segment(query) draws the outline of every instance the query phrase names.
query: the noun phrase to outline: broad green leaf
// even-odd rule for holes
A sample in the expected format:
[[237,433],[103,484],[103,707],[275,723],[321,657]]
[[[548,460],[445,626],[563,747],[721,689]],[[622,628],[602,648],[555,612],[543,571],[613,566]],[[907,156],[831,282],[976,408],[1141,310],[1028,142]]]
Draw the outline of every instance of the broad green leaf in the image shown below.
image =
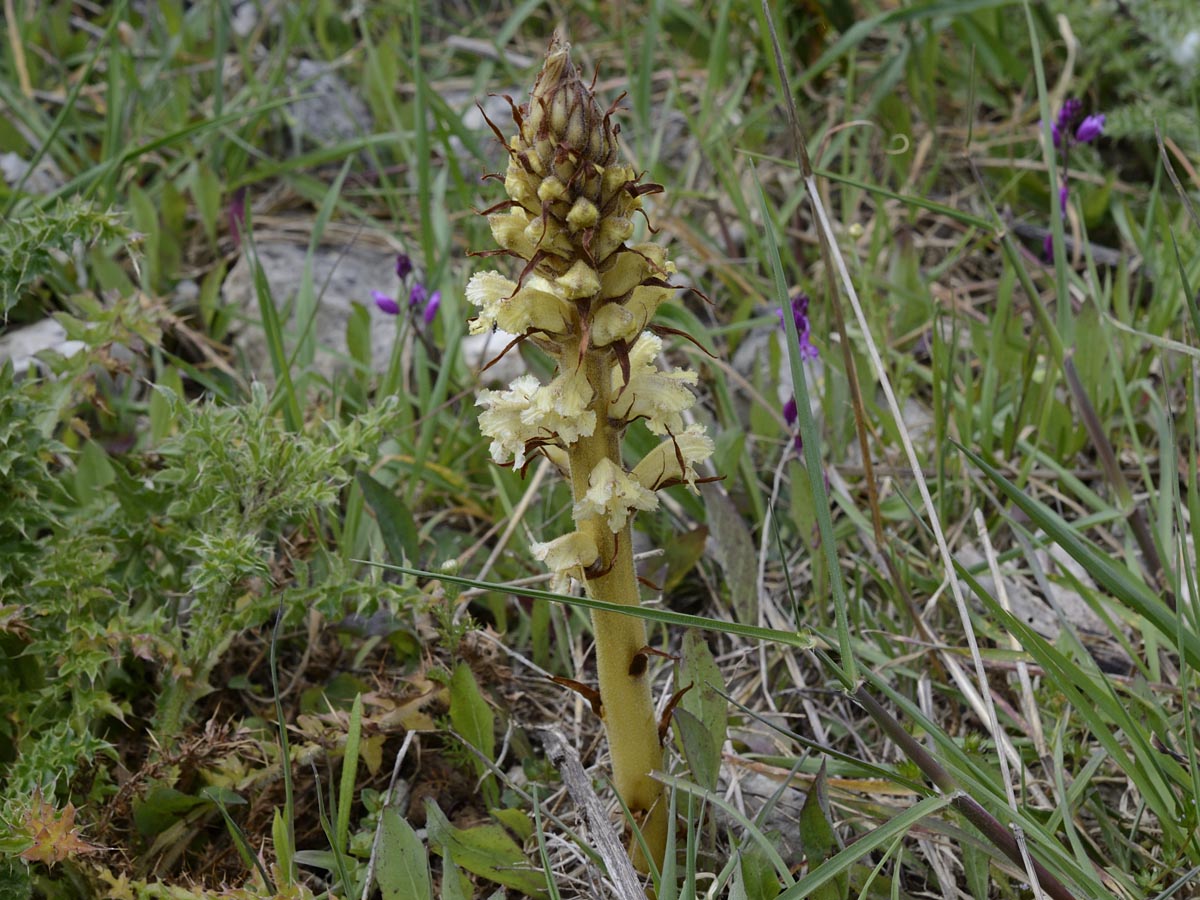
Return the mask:
[[[799,830],[804,851],[811,869],[833,857],[841,849],[841,843],[830,821],[825,779],[826,775],[825,763],[823,761],[806,798],[800,814]],[[810,896],[817,900],[845,900],[849,893],[849,870],[842,870],[824,884],[815,888]]]
[[728,719],[727,702],[723,695],[726,690],[725,682],[703,635],[695,631],[688,631],[683,637],[683,650],[676,677],[676,690],[682,689],[690,684],[691,688],[683,697],[681,706],[698,718],[709,733],[718,756],[725,743]]
[[963,867],[969,895],[976,898],[985,898],[989,896],[989,886],[990,858],[987,852],[973,842],[966,842],[962,845]]
[[545,898],[544,877],[540,870],[532,868],[522,849],[501,826],[489,824],[465,829],[454,828],[436,804],[431,801],[427,803],[427,828],[431,845],[439,853],[467,871],[494,882],[517,890],[530,897]]
[[450,718],[455,729],[463,738],[480,751],[489,759],[495,759],[494,713],[482,694],[472,671],[467,663],[458,663],[450,681]]
[[774,900],[781,891],[782,887],[775,875],[771,862],[753,847],[742,850],[730,894],[730,900],[739,897],[743,900]]
[[347,323],[346,342],[350,357],[364,369],[369,371],[372,364],[372,345],[371,334],[372,328],[369,310],[362,303],[352,303],[350,315]]
[[83,446],[77,460],[75,479],[76,498],[81,505],[85,505],[93,499],[98,492],[113,482],[115,474],[106,452],[95,441],[87,441]]
[[664,593],[669,593],[673,588],[677,587],[703,556],[709,532],[707,527],[700,526],[675,537],[664,547],[667,571],[663,586]]
[[[464,740],[479,751],[489,761],[495,760],[495,715],[482,694],[470,668],[466,663],[459,663],[452,676],[450,684],[450,717],[453,727]],[[472,761],[477,774],[485,777],[482,785],[485,802],[492,806],[498,803],[498,789],[484,761],[472,754]]]
[[382,816],[379,853],[377,857],[377,879],[383,900],[421,900],[432,897],[432,887],[426,850],[413,828],[393,807],[384,808]]
[[414,518],[401,498],[365,471],[360,470],[356,477],[363,495],[375,516],[387,551],[392,560],[398,562],[405,560],[416,563],[418,550],[418,536]]
[[474,891],[470,878],[456,865],[452,859],[444,857],[442,869],[441,900],[474,900]]
[[496,808],[490,810],[491,815],[520,841],[528,841],[534,832],[534,824],[530,816],[521,809],[515,808]]
[[292,847],[287,822],[280,809],[275,808],[272,826],[272,840],[279,869],[283,876],[286,884],[290,884],[295,871],[294,848]]
[[717,559],[724,573],[738,621],[747,623],[757,621],[757,587],[756,554],[753,540],[744,520],[726,492],[716,485],[708,484],[702,488],[710,528],[715,542]]
[[721,758],[719,750],[714,743],[712,735],[697,716],[683,708],[676,708],[673,713],[673,722],[689,768],[695,781],[700,785],[710,790],[716,790],[719,776]]
[[220,180],[210,166],[203,162],[194,162],[189,173],[189,187],[198,216],[208,239],[215,245],[217,238],[217,231],[222,205],[222,193]]
[[186,813],[209,802],[203,798],[183,793],[176,789],[164,786],[158,786],[151,789],[144,799],[134,804],[133,819],[139,833],[145,836],[157,835]]

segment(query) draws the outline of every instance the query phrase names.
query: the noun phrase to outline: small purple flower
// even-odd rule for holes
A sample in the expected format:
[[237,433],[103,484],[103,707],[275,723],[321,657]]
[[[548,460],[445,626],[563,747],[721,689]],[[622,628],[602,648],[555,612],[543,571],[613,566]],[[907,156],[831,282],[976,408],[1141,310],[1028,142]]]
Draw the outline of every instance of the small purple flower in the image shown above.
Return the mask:
[[1065,100],[1052,127],[1052,138],[1055,147],[1061,147],[1064,140],[1068,140],[1082,113],[1082,102],[1077,98],[1072,97]]
[[440,305],[441,295],[441,291],[434,291],[430,296],[424,308],[423,317],[424,322],[427,327],[431,325],[435,319]]
[[786,424],[790,427],[794,426],[798,418],[798,412],[797,403],[794,395],[783,405],[782,413]]
[[1086,117],[1079,125],[1075,132],[1075,140],[1079,143],[1089,143],[1103,134],[1106,118],[1105,114],[1094,114]]
[[1042,252],[1042,258],[1044,262],[1049,263],[1053,261],[1053,237],[1052,233],[1047,233],[1043,241]]
[[1069,189],[1066,183],[1065,183],[1059,187],[1059,200],[1061,213],[1066,214],[1067,205],[1069,194]]
[[424,285],[419,282],[415,282],[412,286],[409,297],[409,308],[414,309],[421,307],[423,308],[428,301],[428,292]]
[[402,280],[406,279],[413,271],[414,267],[411,259],[407,254],[401,253],[397,255],[395,269],[397,277]]
[[397,315],[400,310],[399,303],[392,297],[380,291],[375,290],[370,293],[377,307],[383,312],[389,315]]
[[[801,359],[815,359],[819,357],[819,350],[811,343],[811,328],[807,313],[810,301],[808,294],[800,292],[791,299],[791,311],[798,334]],[[784,323],[782,311],[778,311],[781,327]]]

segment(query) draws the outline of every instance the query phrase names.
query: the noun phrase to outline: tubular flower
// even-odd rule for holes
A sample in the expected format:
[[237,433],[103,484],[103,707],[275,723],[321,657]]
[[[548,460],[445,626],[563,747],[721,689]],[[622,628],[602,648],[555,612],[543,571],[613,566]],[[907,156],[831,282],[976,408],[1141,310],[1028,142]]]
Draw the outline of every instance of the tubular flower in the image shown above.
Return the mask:
[[604,518],[612,532],[616,533],[624,529],[632,509],[651,510],[658,506],[657,495],[609,459],[605,458],[600,460],[590,474],[588,480],[589,490],[575,503],[574,512],[576,520],[599,516]]
[[686,483],[694,491],[697,474],[692,464],[710,458],[714,451],[714,444],[702,425],[691,425],[682,433],[658,445],[639,462],[631,475],[650,491],[674,484]]
[[599,557],[599,551],[590,535],[576,531],[544,543],[535,543],[531,545],[531,552],[534,558],[544,562],[555,576],[551,583],[553,591],[565,591],[568,586],[568,580],[571,576],[582,579],[584,569],[594,564]]
[[[567,43],[554,39],[526,104],[512,107],[516,133],[503,141],[509,158],[503,180],[507,198],[486,211],[492,236],[503,254],[513,258],[515,277],[496,271],[480,271],[469,280],[464,296],[477,311],[469,330],[476,334],[498,329],[533,341],[553,359],[558,371],[548,384],[529,374],[515,380],[507,390],[480,392],[480,425],[497,463],[523,467],[534,454],[543,455],[571,480],[575,531],[533,547],[533,554],[556,574],[555,584],[565,588],[569,576],[581,580],[592,598],[635,606],[640,595],[632,556],[631,521],[634,512],[658,507],[657,490],[698,481],[696,466],[711,456],[714,446],[700,425],[685,426],[684,414],[695,402],[696,373],[658,367],[663,342],[648,329],[657,309],[678,290],[669,280],[676,269],[661,245],[630,242],[644,196],[662,191],[659,185],[641,182],[638,173],[620,158],[612,107],[604,111],[571,62]],[[645,662],[646,630],[641,618],[597,611],[593,616],[601,713],[610,742],[614,786],[637,819],[656,865],[662,862],[668,807],[662,784],[650,775],[663,764],[663,746]],[[630,472],[624,465],[620,446],[626,427],[640,418],[652,432],[668,437]],[[646,872],[649,862],[632,848],[635,863]]]

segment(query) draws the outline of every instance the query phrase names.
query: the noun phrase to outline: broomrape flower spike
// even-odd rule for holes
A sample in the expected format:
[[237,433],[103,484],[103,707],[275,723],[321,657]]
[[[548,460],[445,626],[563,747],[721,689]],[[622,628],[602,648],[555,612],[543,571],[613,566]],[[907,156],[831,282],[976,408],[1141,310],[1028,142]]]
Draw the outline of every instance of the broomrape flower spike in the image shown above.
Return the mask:
[[[508,198],[485,211],[498,249],[480,255],[513,257],[515,273],[480,271],[470,279],[464,295],[479,312],[469,325],[472,334],[499,328],[519,337],[505,349],[530,340],[554,359],[558,370],[549,384],[525,374],[504,390],[480,392],[480,426],[495,462],[523,469],[537,454],[546,456],[568,475],[573,489],[575,531],[532,547],[534,556],[550,567],[561,590],[574,578],[594,598],[634,607],[640,600],[632,554],[631,521],[637,511],[657,508],[657,491],[680,483],[696,490],[696,465],[712,456],[713,444],[701,425],[685,425],[683,414],[694,404],[695,372],[661,370],[656,362],[663,344],[650,320],[676,290],[666,249],[652,243],[629,243],[644,195],[661,192],[620,159],[612,107],[603,110],[569,58],[569,44],[555,37],[526,104],[511,107],[516,133],[507,139],[492,125],[509,154],[503,181]],[[650,775],[663,764],[663,748],[644,659],[647,637],[643,619],[598,611],[593,615],[601,711],[611,750],[614,786],[636,819],[656,864],[661,864],[665,848],[668,805],[663,786]],[[625,466],[620,447],[626,427],[637,419],[665,439],[631,470]],[[633,840],[629,851],[643,872],[649,865]]]

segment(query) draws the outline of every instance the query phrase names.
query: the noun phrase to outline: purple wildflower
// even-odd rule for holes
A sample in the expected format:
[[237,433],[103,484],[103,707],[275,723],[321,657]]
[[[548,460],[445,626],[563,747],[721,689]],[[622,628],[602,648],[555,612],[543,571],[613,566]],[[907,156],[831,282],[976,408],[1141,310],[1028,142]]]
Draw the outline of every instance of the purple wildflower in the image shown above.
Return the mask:
[[1103,134],[1106,118],[1105,114],[1094,114],[1086,117],[1079,125],[1075,132],[1075,140],[1079,143],[1089,143]]
[[429,297],[427,302],[424,307],[423,318],[424,322],[427,327],[431,325],[436,317],[440,305],[441,295],[441,291],[434,291]]
[[414,267],[411,259],[407,254],[401,253],[397,255],[395,269],[397,277],[402,280],[406,279],[413,271]]
[[[808,316],[808,310],[810,299],[805,292],[799,292],[791,300],[791,311],[798,334],[801,359],[815,359],[819,357],[819,350],[811,343],[811,328]],[[780,310],[778,314],[780,320],[781,328],[784,324],[783,314]]]
[[1047,233],[1043,241],[1042,252],[1042,257],[1043,261],[1049,263],[1053,261],[1053,237],[1052,233]]
[[786,423],[790,427],[794,426],[798,418],[798,412],[797,403],[794,395],[784,404],[782,412]]
[[1059,200],[1061,212],[1065,215],[1066,213],[1069,191],[1068,185],[1064,182],[1059,189]]
[[1055,148],[1062,147],[1063,143],[1070,140],[1070,136],[1080,118],[1082,111],[1082,102],[1077,98],[1068,98],[1064,102],[1052,127],[1052,137]]
[[409,297],[409,308],[414,309],[425,306],[428,301],[428,292],[424,285],[419,282],[415,282],[411,289]]
[[370,293],[377,307],[383,312],[389,315],[397,315],[401,309],[396,299],[380,291],[375,290]]

